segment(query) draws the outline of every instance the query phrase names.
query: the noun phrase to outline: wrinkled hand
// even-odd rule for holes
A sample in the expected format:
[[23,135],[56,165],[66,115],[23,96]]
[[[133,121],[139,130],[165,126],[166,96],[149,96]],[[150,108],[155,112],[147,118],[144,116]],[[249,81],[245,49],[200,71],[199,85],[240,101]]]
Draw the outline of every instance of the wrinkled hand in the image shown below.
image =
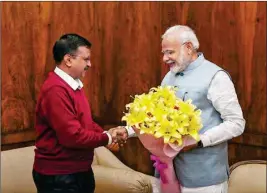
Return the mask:
[[109,150],[115,152],[119,151],[119,144],[117,143],[113,143],[111,144],[106,146]]
[[189,145],[184,147],[181,151],[182,152],[187,152],[193,149],[197,148],[197,141],[195,144]]
[[112,143],[120,143],[118,144],[123,145],[123,143],[126,143],[128,137],[128,133],[125,127],[119,126],[118,127],[112,128],[108,130],[108,131],[112,138]]

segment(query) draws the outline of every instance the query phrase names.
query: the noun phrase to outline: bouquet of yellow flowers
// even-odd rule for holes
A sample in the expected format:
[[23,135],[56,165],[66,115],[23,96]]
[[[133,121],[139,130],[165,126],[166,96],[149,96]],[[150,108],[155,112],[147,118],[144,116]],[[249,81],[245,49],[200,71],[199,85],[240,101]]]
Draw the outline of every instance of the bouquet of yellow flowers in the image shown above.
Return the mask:
[[198,131],[202,128],[201,117],[201,111],[196,108],[192,103],[192,100],[183,101],[175,95],[177,88],[170,86],[160,86],[156,88],[151,88],[148,94],[135,95],[133,102],[126,105],[127,113],[122,117],[122,121],[126,121],[127,125],[132,127],[134,129],[145,148],[149,150],[152,154],[151,159],[155,161],[154,167],[159,171],[161,179],[161,188],[163,193],[169,193],[171,192],[180,193],[180,186],[175,174],[172,161],[182,148],[192,144],[199,140],[199,136]]
[[176,142],[180,145],[182,145],[182,136],[189,135],[198,141],[199,139],[198,132],[202,127],[200,115],[201,115],[201,111],[196,109],[191,100],[184,101],[179,98],[175,95],[177,88],[170,86],[159,86],[159,87],[150,89],[149,94],[136,95],[133,102],[125,106],[128,111],[122,118],[123,121],[126,121],[128,126],[134,126],[135,128],[140,130],[140,134],[146,133],[151,134],[158,138],[162,137],[164,139],[164,143],[174,143]]

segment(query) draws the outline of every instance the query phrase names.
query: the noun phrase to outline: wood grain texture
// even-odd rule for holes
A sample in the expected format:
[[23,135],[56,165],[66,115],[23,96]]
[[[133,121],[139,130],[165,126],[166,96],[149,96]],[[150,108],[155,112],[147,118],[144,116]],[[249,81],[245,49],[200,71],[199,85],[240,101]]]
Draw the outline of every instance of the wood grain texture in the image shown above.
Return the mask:
[[[1,116],[2,138],[2,143],[7,145],[34,140],[35,136],[33,126],[35,106],[41,86],[46,76],[55,66],[52,56],[52,47],[55,41],[64,33],[77,33],[89,39],[92,43],[92,67],[83,81],[86,94],[91,105],[94,120],[107,129],[113,125],[119,125],[127,103],[131,102],[130,96],[148,91],[151,87],[159,85],[169,68],[162,63],[161,44],[161,36],[168,27],[177,24],[186,24],[194,29],[200,41],[200,49],[207,59],[222,67],[231,74],[246,121],[246,129],[244,135],[231,141],[229,148],[229,158],[232,162],[254,158],[262,159],[266,158],[266,108],[266,2],[1,2],[1,49],[1,54],[2,112]],[[130,139],[126,146],[116,154],[124,163],[132,168],[152,175],[153,170],[149,154],[137,139]],[[253,152],[257,152],[255,157]]]
[[240,161],[249,160],[266,160],[267,154],[267,150],[265,146],[265,148],[261,148],[252,146],[248,146],[241,144],[230,144],[228,148],[229,165],[232,165]]

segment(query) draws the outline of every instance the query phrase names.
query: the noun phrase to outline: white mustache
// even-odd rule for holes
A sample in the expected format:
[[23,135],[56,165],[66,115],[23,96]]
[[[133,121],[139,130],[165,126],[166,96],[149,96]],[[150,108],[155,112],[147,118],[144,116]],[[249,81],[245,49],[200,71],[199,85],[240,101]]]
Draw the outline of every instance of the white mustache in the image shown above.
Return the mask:
[[166,64],[176,63],[175,62],[175,61],[167,61]]

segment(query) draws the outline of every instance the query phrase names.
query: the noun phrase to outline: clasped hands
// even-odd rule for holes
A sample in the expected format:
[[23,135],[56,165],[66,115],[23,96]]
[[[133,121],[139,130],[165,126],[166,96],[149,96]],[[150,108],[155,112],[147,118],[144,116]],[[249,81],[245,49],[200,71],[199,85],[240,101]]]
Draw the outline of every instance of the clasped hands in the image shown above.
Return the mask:
[[112,144],[111,144],[106,147],[112,151],[118,151],[119,149],[119,145],[122,146],[124,145],[122,144],[125,144],[128,138],[128,133],[125,127],[121,126],[117,126],[117,127],[109,129],[108,132],[111,135],[112,139]]

